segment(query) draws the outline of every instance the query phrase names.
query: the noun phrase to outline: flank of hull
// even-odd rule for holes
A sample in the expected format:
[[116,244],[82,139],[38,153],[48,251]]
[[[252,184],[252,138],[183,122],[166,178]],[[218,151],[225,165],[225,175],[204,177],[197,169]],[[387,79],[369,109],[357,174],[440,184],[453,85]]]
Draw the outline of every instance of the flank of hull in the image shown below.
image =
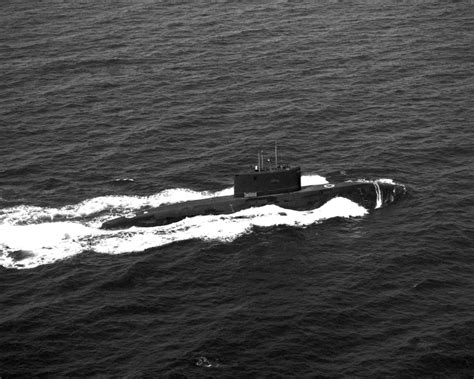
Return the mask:
[[238,197],[234,196],[224,196],[164,205],[137,213],[134,217],[121,217],[106,222],[102,225],[102,229],[122,229],[134,226],[139,227],[149,227],[165,225],[180,221],[185,218],[201,215],[209,215],[230,214],[244,209],[272,204],[288,209],[297,210],[312,210],[320,207],[333,198],[338,197],[343,197],[355,202],[368,209],[373,209],[384,206],[395,201],[405,193],[405,187],[395,184],[371,182],[349,182],[330,184],[307,186],[295,191],[267,195]]

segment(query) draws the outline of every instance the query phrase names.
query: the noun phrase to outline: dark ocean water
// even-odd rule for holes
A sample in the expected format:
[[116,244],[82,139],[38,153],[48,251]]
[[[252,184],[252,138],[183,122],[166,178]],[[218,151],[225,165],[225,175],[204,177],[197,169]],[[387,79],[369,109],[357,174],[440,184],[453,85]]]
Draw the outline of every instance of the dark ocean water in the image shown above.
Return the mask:
[[[474,4],[470,1],[361,1],[298,1],[226,2],[9,0],[0,2],[0,376],[256,376],[474,377],[474,197],[472,188],[474,181]],[[232,173],[254,164],[258,148],[271,151],[276,140],[283,160],[303,167],[305,182],[357,179],[388,179],[406,185],[409,194],[400,202],[369,212],[350,202],[329,203],[312,213],[294,212],[282,216],[272,207],[257,209],[249,216],[197,217],[169,227],[109,231],[97,229],[103,221],[147,206],[232,192]]]

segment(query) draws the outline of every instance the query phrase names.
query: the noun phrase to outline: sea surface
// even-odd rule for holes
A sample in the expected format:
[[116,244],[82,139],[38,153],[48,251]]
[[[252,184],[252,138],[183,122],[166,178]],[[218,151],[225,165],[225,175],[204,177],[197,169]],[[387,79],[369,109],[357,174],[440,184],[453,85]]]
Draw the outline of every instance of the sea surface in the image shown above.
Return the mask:
[[[0,2],[0,376],[206,377],[474,377],[474,347],[474,1],[307,1],[9,0]],[[270,157],[277,142],[281,162],[302,166],[304,185],[349,180],[387,180],[405,185],[408,193],[399,202],[371,211],[343,198],[334,199],[316,210],[285,212],[273,205],[224,216],[199,216],[163,227],[106,231],[99,228],[104,221],[151,206],[232,193],[233,174],[254,166],[260,149]]]

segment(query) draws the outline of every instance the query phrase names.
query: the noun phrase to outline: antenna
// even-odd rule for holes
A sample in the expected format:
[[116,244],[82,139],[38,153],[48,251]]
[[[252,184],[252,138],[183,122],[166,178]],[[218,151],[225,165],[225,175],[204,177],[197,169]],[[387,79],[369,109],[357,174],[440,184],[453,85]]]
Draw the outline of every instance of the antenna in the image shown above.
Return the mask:
[[275,169],[279,168],[278,167],[277,149],[277,141],[275,141]]

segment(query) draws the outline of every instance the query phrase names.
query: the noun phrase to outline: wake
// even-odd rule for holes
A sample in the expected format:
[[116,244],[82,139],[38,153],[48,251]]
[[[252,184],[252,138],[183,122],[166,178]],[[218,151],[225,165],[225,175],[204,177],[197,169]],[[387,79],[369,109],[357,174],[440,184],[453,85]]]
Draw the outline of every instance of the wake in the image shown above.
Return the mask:
[[[80,203],[59,208],[46,208],[30,206],[20,206],[0,210],[0,265],[6,268],[22,269],[31,268],[69,258],[85,251],[92,251],[103,254],[118,254],[144,251],[150,248],[163,246],[174,242],[194,239],[230,242],[243,235],[250,233],[254,227],[267,227],[281,225],[303,227],[335,217],[359,217],[368,213],[365,208],[347,199],[340,197],[332,199],[318,209],[307,211],[294,211],[271,205],[247,209],[228,215],[211,215],[191,217],[169,225],[147,228],[134,227],[124,230],[105,230],[99,229],[103,222],[114,217],[127,215],[145,207],[154,207],[164,204],[233,194],[233,187],[215,192],[198,192],[187,189],[169,189],[150,196],[109,196],[93,198]],[[324,178],[315,175],[302,177],[302,184],[307,185],[328,183]]]

